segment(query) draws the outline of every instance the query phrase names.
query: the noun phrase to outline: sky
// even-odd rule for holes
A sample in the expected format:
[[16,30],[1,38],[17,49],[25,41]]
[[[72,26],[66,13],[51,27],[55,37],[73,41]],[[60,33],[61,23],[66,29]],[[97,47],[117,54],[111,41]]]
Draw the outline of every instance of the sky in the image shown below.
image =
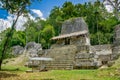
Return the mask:
[[[39,2],[35,0],[33,1],[35,2],[31,2],[33,3],[27,8],[30,10],[29,17],[34,20],[35,20],[35,17],[38,17],[44,20],[46,20],[46,19],[49,15],[51,10],[55,7],[53,6],[57,6],[61,7],[65,1],[69,1],[73,3],[74,4],[78,4],[79,3],[83,4],[83,3],[91,1],[91,2],[96,0],[42,0]],[[5,10],[0,10],[0,31],[7,29],[6,28],[11,26],[12,25],[13,17],[11,16],[14,16],[10,14]],[[19,30],[24,29],[23,26],[23,24],[28,20],[24,17],[22,16],[21,15],[16,25],[16,29]],[[33,14],[35,15],[32,15]]]
[[69,1],[73,3],[73,4],[82,3],[82,4],[89,1],[94,1],[92,0],[43,0],[40,2],[34,2],[30,7],[30,9],[38,9],[39,10],[44,14],[43,17],[46,18],[49,16],[51,9],[55,8],[54,7],[54,6],[58,6],[61,7],[65,1]]
[[[54,6],[58,6],[61,7],[65,1],[70,1],[74,4],[81,3],[82,4],[89,1],[94,1],[92,0],[41,0],[40,2],[36,1],[32,2],[31,6],[27,7],[31,10],[33,9],[36,10],[40,10],[40,11],[43,15],[44,18],[47,18],[49,16],[51,9],[55,8],[54,7]],[[3,10],[0,10],[0,18],[2,18],[6,19],[9,14],[8,15],[7,11]]]

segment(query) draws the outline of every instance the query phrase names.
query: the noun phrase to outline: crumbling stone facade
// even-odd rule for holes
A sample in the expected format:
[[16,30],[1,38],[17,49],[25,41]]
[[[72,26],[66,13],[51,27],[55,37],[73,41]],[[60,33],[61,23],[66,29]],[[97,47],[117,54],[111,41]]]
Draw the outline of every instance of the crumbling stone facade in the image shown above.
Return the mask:
[[114,36],[113,44],[112,51],[112,60],[115,60],[119,58],[120,54],[120,24],[116,26],[115,25]]
[[90,41],[88,27],[83,18],[79,17],[77,18],[73,18],[68,20],[64,22],[62,26],[62,30],[60,35],[52,38],[51,40],[57,41],[56,42],[56,43],[52,45],[50,49],[46,50],[43,50],[39,52],[39,57],[46,57],[51,58],[54,60],[52,61],[43,61],[42,65],[43,64],[46,65],[46,69],[69,69],[88,68],[92,68],[101,67],[102,65],[106,65],[111,66],[115,60],[119,57],[120,53],[120,25],[117,25],[116,30],[115,28],[114,40],[115,38],[113,45],[98,45],[92,46],[90,45]]
[[112,45],[110,44],[105,44],[103,45],[97,45],[91,46],[94,48],[96,55],[95,53],[97,63],[99,66],[106,65],[111,66],[113,63],[111,58],[112,54]]
[[[47,50],[43,50],[43,51],[39,53],[41,57],[49,57],[54,59],[54,63],[51,63],[51,65],[55,65],[53,66],[51,66],[52,67],[51,69],[55,69],[55,67],[58,69],[59,66],[55,66],[56,64],[60,62],[62,63],[63,62],[64,64],[64,61],[71,66],[72,64],[73,69],[76,68],[83,68],[96,67],[97,65],[96,61],[95,60],[95,54],[90,48],[90,43],[88,27],[83,18],[79,17],[77,18],[73,18],[68,20],[63,23],[61,33],[60,35],[52,38],[52,40],[56,41],[56,43],[51,46],[51,49]],[[49,62],[45,62],[44,64],[46,64],[46,67],[50,69],[49,67],[50,67],[50,64]],[[61,66],[64,67],[66,66]],[[71,67],[70,69],[72,69]]]

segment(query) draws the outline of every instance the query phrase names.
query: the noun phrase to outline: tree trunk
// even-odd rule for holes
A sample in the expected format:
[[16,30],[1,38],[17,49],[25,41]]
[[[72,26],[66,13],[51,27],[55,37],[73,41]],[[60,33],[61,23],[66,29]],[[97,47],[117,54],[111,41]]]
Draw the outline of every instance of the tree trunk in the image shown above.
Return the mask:
[[0,60],[0,69],[1,71],[2,62],[4,58],[5,54],[6,56],[6,51],[8,47],[9,43],[9,41],[12,37],[13,33],[14,33],[15,25],[20,15],[19,14],[18,12],[17,18],[16,18],[14,22],[13,20],[13,23],[11,27],[11,29],[9,33],[11,35],[5,36],[8,38],[4,41],[6,42],[4,43],[2,51],[1,50],[2,54]]
[[0,59],[0,71],[1,69],[2,63],[2,59]]

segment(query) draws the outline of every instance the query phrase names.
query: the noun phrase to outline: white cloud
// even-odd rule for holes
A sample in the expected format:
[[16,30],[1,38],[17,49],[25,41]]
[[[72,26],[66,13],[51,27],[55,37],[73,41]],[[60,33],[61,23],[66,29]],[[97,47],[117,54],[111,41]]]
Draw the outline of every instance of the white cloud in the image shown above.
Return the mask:
[[22,26],[26,23],[24,22],[27,22],[27,18],[22,15],[23,16],[20,16],[16,24],[16,30],[24,30],[25,27]]
[[[6,29],[7,28],[11,27],[14,19],[18,16],[14,15],[14,16],[11,15],[7,16],[7,19],[3,20],[5,19],[0,19],[0,32]],[[18,30],[24,30],[23,24],[24,25],[26,21],[27,23],[27,18],[22,15],[18,18],[18,20],[15,27],[17,31]],[[31,18],[30,17],[30,19],[31,19]],[[33,18],[32,17],[32,19],[33,19]]]
[[108,12],[112,13],[113,11],[113,7],[110,5],[106,5],[105,8],[106,8]]
[[113,12],[113,8],[108,1],[104,1],[104,4],[107,11],[111,13]]
[[35,9],[31,9],[31,10],[34,14],[35,17],[38,17],[43,20],[47,20],[43,17],[43,13],[39,10]]
[[35,16],[34,18],[31,14],[28,14],[28,15],[31,20],[35,20]]
[[[11,15],[11,13],[8,17],[7,15],[7,19],[0,19],[0,32],[4,30],[9,27],[11,27],[12,24],[14,19],[18,16],[14,15]],[[18,20],[16,24],[16,30],[23,30],[26,28],[22,25],[26,24],[24,23],[27,22],[28,18],[23,16],[24,15],[21,15]],[[42,12],[40,10],[32,9],[33,13],[35,13],[37,16],[38,17],[42,19],[42,20],[46,20],[45,19],[43,16]],[[35,21],[36,16],[32,16],[29,12],[28,15],[30,19]]]
[[43,15],[41,11],[36,9],[31,9],[33,13],[37,14],[39,18],[40,17],[43,17]]
[[1,1],[0,2],[0,7],[1,9],[3,5]]
[[2,19],[0,19],[0,32],[11,26],[11,23],[9,21]]

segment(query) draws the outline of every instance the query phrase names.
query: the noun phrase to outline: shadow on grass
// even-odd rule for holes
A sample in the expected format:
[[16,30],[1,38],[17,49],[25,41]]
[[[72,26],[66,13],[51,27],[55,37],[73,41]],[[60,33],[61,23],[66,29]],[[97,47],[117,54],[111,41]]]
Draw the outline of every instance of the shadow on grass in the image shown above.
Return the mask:
[[15,77],[19,75],[15,74],[4,72],[0,72],[0,78],[4,78],[13,77]]
[[47,78],[45,79],[39,79],[42,80],[53,80],[55,79]]

